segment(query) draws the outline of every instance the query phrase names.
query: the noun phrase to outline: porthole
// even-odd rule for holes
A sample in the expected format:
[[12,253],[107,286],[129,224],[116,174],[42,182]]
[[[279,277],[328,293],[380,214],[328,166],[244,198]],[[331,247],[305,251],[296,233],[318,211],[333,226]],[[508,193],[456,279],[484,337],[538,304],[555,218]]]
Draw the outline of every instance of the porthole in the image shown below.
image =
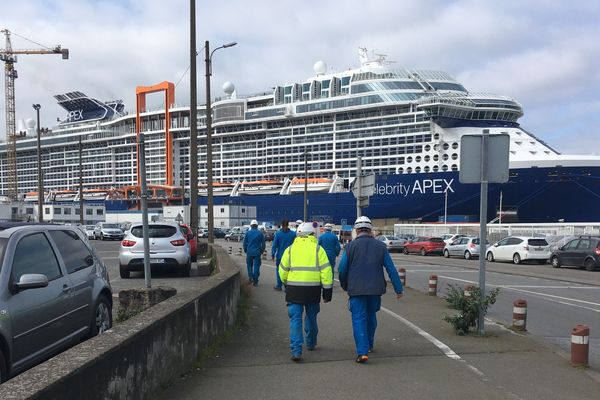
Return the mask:
[[438,134],[440,133],[436,133],[433,135],[433,139],[435,140],[439,140],[440,135]]
[[442,161],[447,161],[448,159],[448,154],[443,154],[442,159],[444,160]]
[[433,150],[435,151],[439,151],[439,146],[440,145],[436,144],[433,146]]
[[431,147],[430,145],[425,145],[424,148],[425,151],[430,151]]
[[443,150],[447,150],[449,149],[449,145],[448,143],[444,143],[443,146]]
[[400,167],[398,167],[396,171],[397,174],[403,174],[404,172],[404,168]]
[[425,155],[427,156],[424,156],[424,160],[425,162],[429,162],[431,158],[429,155]]
[[438,161],[439,159],[439,155],[435,154],[434,156],[433,154],[433,161]]
[[452,145],[452,149],[456,149],[458,148],[458,144],[457,142],[453,142]]
[[409,166],[406,170],[407,173],[412,173],[412,168],[410,167]]
[[448,167],[445,163],[442,167],[442,171],[444,171],[444,172],[448,170]]
[[408,162],[406,163],[410,163],[414,160],[413,159],[410,155],[409,157],[407,157],[406,161]]
[[415,169],[415,173],[420,173],[421,171],[421,167],[419,166],[418,165]]
[[451,167],[452,171],[456,171],[458,170],[458,166],[456,164],[452,164],[452,165]]
[[422,160],[421,156],[416,156],[415,159],[416,162],[421,162],[421,158]]
[[451,156],[452,160],[457,160],[458,156],[458,155],[457,153],[453,153]]
[[424,168],[424,172],[426,173],[430,172],[430,168],[429,166],[425,166]]
[[433,167],[433,171],[436,172],[440,169],[439,168],[438,165],[434,165]]

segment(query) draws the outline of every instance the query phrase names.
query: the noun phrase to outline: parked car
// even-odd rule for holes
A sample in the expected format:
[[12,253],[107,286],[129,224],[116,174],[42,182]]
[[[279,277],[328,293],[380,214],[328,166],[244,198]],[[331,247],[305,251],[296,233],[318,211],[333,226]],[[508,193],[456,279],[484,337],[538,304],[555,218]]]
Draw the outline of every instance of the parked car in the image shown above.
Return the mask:
[[264,234],[266,242],[267,241],[272,241],[274,240],[274,236],[277,230],[273,229],[267,229],[263,232]]
[[243,240],[245,232],[248,229],[245,227],[241,227],[238,226],[231,228],[230,232],[225,236],[226,241],[235,241],[239,242]]
[[220,228],[214,228],[214,237],[218,239],[223,238],[225,237],[226,233]]
[[398,251],[404,251],[404,245],[407,240],[404,238],[400,238],[395,236],[389,235],[380,235],[374,238],[378,240],[385,244],[389,252]]
[[468,260],[475,257],[479,257],[480,251],[480,239],[475,237],[459,237],[452,242],[445,245],[443,252],[443,255],[447,258],[451,256],[456,256],[463,257]]
[[93,225],[85,225],[83,228],[83,230],[85,234],[88,239],[94,239],[94,232],[95,226]]
[[445,243],[441,237],[417,237],[414,239],[409,241],[404,244],[403,254],[418,253],[424,256],[430,254],[437,254],[441,255],[444,249]]
[[197,257],[197,243],[195,235],[192,232],[191,228],[186,224],[180,224],[180,228],[183,234],[186,238],[189,244],[191,261],[196,263]]
[[118,224],[112,223],[100,222],[95,225],[94,231],[94,239],[98,239],[103,240],[107,239],[114,240],[122,240],[124,237],[124,233],[120,228]]
[[[178,272],[182,276],[189,276],[191,268],[191,261],[189,245],[187,239],[184,235],[176,222],[153,222],[149,224],[150,265],[152,269],[157,269],[161,268],[166,270]],[[142,223],[136,223],[131,226],[129,234],[124,239],[121,243],[118,260],[121,279],[130,278],[130,271],[144,271],[144,253]]]
[[198,237],[201,238],[208,238],[208,229],[200,228],[198,228]]
[[84,338],[96,335],[110,329],[112,325],[112,292],[106,267],[90,245],[81,230],[73,226],[25,223],[0,223],[0,383],[78,343]]
[[515,265],[527,260],[534,260],[542,265],[546,263],[550,257],[550,252],[548,243],[545,238],[533,237],[523,237],[509,236],[495,243],[487,249],[486,255],[487,261],[512,261]]
[[466,235],[460,234],[445,234],[441,236],[445,243],[448,244],[453,242],[460,238],[465,237],[466,237]]
[[569,266],[584,267],[586,270],[591,271],[600,268],[600,237],[594,236],[582,236],[568,242],[563,246],[553,252],[550,258],[550,263],[554,268],[558,268],[562,266]]

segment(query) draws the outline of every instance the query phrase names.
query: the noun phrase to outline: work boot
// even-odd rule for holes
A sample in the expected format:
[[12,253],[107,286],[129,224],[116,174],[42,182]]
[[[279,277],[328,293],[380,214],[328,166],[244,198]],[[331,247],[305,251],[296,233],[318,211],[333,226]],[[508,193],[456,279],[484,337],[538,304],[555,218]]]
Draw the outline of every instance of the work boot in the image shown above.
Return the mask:
[[301,360],[301,355],[292,355],[291,358],[292,361],[296,362],[300,362]]
[[366,355],[360,355],[356,358],[356,362],[359,363],[366,363],[368,360],[368,356]]

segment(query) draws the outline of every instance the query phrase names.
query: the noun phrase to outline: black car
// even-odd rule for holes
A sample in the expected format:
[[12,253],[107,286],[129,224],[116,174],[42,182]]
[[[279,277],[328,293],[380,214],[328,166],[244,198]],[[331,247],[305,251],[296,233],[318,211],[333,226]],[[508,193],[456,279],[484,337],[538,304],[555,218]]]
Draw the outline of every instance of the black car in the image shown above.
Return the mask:
[[592,271],[600,267],[600,237],[596,236],[580,236],[579,238],[573,239],[558,249],[553,252],[550,258],[551,265],[555,268],[558,268],[562,266],[569,266],[584,267],[587,271]]
[[217,238],[225,238],[226,233],[221,229],[219,228],[215,228],[213,231],[214,237]]

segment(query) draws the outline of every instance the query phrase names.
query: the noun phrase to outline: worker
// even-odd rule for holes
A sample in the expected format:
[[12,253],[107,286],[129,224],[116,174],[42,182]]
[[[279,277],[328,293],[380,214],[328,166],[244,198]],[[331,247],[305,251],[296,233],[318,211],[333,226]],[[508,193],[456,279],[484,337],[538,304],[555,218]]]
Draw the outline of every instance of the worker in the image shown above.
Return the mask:
[[304,222],[302,220],[298,219],[297,221],[296,219],[294,231],[297,231],[298,227]]
[[381,305],[381,297],[386,291],[386,282],[383,271],[384,267],[392,283],[397,299],[402,298],[403,288],[397,271],[384,243],[372,238],[372,224],[369,218],[364,215],[356,219],[354,226],[357,234],[356,239],[348,243],[341,258],[338,271],[342,288],[349,294],[349,307],[352,317],[352,324],[357,356],[356,363],[364,363],[368,361],[368,354],[372,351],[374,344],[374,338],[377,322],[376,314]]
[[[293,243],[285,250],[278,269],[281,280],[285,286],[286,299],[290,324],[290,341],[291,359],[296,362],[301,361],[303,343],[306,343],[307,350],[314,350],[317,344],[317,336],[318,332],[317,315],[320,310],[320,303],[321,295],[325,303],[331,301],[333,288],[331,268],[325,251],[318,244],[316,237],[317,223],[302,223],[297,230],[297,236]],[[303,312],[306,313],[304,330],[303,327]],[[302,333],[306,331],[306,339]]]
[[243,249],[246,254],[246,260],[249,282],[257,287],[260,273],[261,255],[265,249],[265,238],[262,232],[258,228],[258,223],[255,219],[250,222],[251,227],[244,236],[243,245]]
[[332,275],[335,270],[336,261],[336,257],[340,254],[341,248],[339,240],[337,236],[332,232],[333,227],[331,223],[324,224],[324,233],[319,237],[318,242],[321,247],[325,250],[329,260],[332,270]]
[[275,260],[275,265],[276,285],[274,286],[274,290],[281,291],[282,289],[282,283],[278,272],[278,268],[280,264],[285,249],[289,247],[293,242],[296,237],[296,232],[289,229],[289,223],[287,219],[281,220],[281,228],[275,233],[274,238],[271,249],[272,260]]

